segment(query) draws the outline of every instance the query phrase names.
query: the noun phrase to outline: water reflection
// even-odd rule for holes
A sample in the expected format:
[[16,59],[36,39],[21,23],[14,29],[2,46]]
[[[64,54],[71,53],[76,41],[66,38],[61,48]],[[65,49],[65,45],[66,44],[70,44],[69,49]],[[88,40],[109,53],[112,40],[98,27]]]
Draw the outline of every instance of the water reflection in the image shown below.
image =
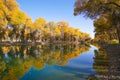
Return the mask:
[[93,68],[97,73],[97,75],[89,75],[87,79],[90,80],[120,80],[120,46],[118,45],[107,45],[109,46],[104,46],[100,48],[99,49],[94,51],[95,53]]
[[34,46],[0,46],[0,80],[17,80],[23,76],[27,71],[31,70],[31,67],[33,67],[37,70],[43,69],[46,65],[52,66],[54,65],[65,66],[67,65],[69,60],[73,58],[78,57],[81,53],[89,51],[90,47],[89,46],[81,45],[82,46],[74,45],[65,45],[47,46],[38,45]]

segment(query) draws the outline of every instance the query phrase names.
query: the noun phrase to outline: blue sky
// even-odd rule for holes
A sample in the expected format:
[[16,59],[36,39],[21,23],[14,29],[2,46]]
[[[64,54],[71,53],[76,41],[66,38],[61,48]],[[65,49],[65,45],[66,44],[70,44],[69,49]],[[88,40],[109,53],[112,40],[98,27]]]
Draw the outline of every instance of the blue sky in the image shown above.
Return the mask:
[[22,11],[26,12],[33,20],[33,22],[36,18],[40,17],[45,18],[47,22],[52,21],[56,22],[61,21],[65,21],[69,22],[69,25],[73,26],[71,27],[79,28],[81,31],[89,33],[91,36],[92,37],[94,36],[94,32],[93,34],[94,29],[93,25],[93,21],[88,18],[83,17],[83,15],[77,16],[75,16],[73,15],[74,11],[73,13],[74,8],[74,4],[75,0],[17,0]]

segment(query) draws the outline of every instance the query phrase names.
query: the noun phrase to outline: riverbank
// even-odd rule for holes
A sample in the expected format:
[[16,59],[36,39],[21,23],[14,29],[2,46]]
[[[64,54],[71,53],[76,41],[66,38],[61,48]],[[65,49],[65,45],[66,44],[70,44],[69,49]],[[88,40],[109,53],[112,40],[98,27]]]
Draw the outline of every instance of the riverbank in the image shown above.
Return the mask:
[[77,45],[82,44],[89,45],[89,43],[85,42],[73,42],[61,41],[63,42],[59,41],[60,42],[56,41],[58,42],[50,42],[52,43],[48,42],[0,42],[0,46],[7,46],[14,45],[12,46],[21,45],[53,45],[58,44],[69,45],[74,44],[72,45]]
[[4,46],[16,45],[14,46],[19,45],[41,45],[43,43],[39,42],[0,42],[0,46],[6,45]]
[[116,50],[120,51],[120,44],[101,44],[100,46],[104,49],[109,50],[113,50],[114,48],[114,52]]

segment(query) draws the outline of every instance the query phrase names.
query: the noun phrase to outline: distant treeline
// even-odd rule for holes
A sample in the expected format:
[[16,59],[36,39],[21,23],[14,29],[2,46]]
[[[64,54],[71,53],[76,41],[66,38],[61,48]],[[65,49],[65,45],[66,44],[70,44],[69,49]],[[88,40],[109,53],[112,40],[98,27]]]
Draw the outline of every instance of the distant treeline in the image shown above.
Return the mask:
[[43,18],[39,18],[32,22],[32,19],[25,13],[21,11],[16,1],[17,0],[0,0],[0,41],[3,42],[41,42],[60,43],[64,41],[65,42],[75,42],[79,43],[80,42],[89,41],[90,39],[90,38],[89,34],[82,32],[78,29],[72,28],[67,22],[63,21],[57,22],[58,23],[52,22],[45,22],[47,21]]

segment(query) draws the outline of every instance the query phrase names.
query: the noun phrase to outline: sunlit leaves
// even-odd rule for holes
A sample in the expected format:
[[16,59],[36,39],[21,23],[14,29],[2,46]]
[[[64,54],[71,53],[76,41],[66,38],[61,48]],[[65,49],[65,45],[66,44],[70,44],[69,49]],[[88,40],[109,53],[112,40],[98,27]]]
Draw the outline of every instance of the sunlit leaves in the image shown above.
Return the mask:
[[5,28],[7,25],[8,21],[6,20],[0,20],[0,29],[3,28]]
[[35,20],[34,24],[34,28],[38,29],[41,28],[41,29],[45,27],[46,23],[46,20],[43,18],[39,18]]
[[27,16],[26,17],[25,24],[24,25],[28,28],[32,29],[33,27],[33,23],[31,18]]
[[[64,21],[60,21],[56,23],[54,22],[50,22],[46,23],[48,22],[43,18],[38,18],[33,22],[32,23],[32,19],[25,13],[20,10],[18,5],[16,1],[14,0],[10,1],[12,0],[0,0],[0,31],[1,35],[0,37],[1,41],[10,41],[10,40],[14,42],[18,42],[31,41],[31,42],[34,41],[47,41],[51,43],[51,42],[55,42],[56,40],[56,42],[60,40],[62,43],[62,41],[66,41],[70,42],[69,41],[73,42],[78,41],[82,38],[82,39],[86,37],[81,36],[85,34],[85,35],[88,33],[84,33],[81,35],[82,32],[77,29],[70,27],[68,22]],[[86,36],[87,38],[89,37],[87,36]]]
[[55,29],[55,34],[58,36],[60,36],[61,32],[60,33],[60,29],[61,28],[57,27]]
[[12,11],[9,17],[10,17],[10,24],[14,26],[16,26],[19,25],[17,26],[24,24],[25,24],[26,18],[26,14],[25,13],[18,10],[13,10],[15,11]]
[[18,9],[18,5],[16,1],[17,0],[2,0],[5,2],[6,6],[9,10],[13,10]]

